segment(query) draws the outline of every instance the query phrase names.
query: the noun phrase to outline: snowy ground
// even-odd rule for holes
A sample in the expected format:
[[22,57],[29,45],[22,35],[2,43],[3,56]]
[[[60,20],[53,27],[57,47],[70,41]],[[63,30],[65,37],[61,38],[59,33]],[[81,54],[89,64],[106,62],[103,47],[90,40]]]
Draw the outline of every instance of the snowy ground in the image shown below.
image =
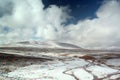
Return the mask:
[[92,80],[105,79],[109,78],[109,80],[111,79],[116,80],[114,79],[120,78],[120,71],[117,69],[111,68],[105,65],[100,64],[100,65],[94,63],[88,62],[82,59],[72,59],[74,60],[60,61],[48,62],[44,63],[41,65],[33,65],[21,68],[7,74],[8,77],[13,77],[17,78],[21,77],[20,78],[30,79],[49,80]]
[[[21,58],[17,58],[17,60],[13,60],[13,57],[12,59],[8,61],[4,59],[5,60],[1,60],[0,65],[1,63],[0,70],[4,73],[0,73],[0,76],[3,77],[3,80],[120,80],[120,59],[108,59],[103,61],[105,62],[100,62],[96,60],[93,63],[93,60],[89,60],[78,58],[70,58],[62,60],[53,60],[53,61],[37,59],[28,59],[20,57]],[[8,70],[3,70],[1,69],[5,69],[8,68]],[[6,72],[7,71],[9,72]],[[0,79],[1,80],[2,78]]]
[[[80,51],[74,51],[77,50],[72,48],[66,49],[68,48],[63,49],[53,48],[51,49],[47,47],[48,48],[41,48],[43,49],[37,47],[37,50],[34,46],[33,50],[31,47],[20,48],[13,45],[12,44],[12,48],[7,48],[5,47],[0,49],[0,80],[120,80],[120,53],[119,51],[115,52],[96,52],[95,50],[93,54],[93,52],[85,51],[86,52],[82,51],[81,52],[82,48],[80,48]],[[61,45],[67,47],[65,46],[75,47],[79,48],[78,47],[73,45],[62,43],[58,43]]]

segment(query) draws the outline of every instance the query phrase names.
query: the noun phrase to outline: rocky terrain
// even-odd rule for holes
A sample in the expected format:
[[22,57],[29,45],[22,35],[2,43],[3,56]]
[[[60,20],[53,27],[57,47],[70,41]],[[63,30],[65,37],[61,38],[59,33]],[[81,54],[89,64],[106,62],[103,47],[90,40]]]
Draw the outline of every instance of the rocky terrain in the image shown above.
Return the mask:
[[78,46],[79,45],[74,45],[69,43],[53,42],[49,42],[45,43],[41,42],[19,42],[19,43],[3,45],[0,46],[0,80],[120,80],[120,52],[118,49],[117,51],[113,50],[92,50],[84,49]]

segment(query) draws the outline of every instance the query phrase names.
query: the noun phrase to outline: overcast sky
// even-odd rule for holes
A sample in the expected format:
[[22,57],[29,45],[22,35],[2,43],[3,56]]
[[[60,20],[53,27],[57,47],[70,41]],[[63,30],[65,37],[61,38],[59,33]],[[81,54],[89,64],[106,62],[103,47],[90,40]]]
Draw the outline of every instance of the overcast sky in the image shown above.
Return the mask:
[[110,47],[113,48],[120,47],[120,36],[119,32],[120,28],[120,0],[42,0],[0,0],[0,44],[17,42],[21,41],[30,40],[52,40],[68,42],[79,42],[81,47],[88,48],[106,48]]

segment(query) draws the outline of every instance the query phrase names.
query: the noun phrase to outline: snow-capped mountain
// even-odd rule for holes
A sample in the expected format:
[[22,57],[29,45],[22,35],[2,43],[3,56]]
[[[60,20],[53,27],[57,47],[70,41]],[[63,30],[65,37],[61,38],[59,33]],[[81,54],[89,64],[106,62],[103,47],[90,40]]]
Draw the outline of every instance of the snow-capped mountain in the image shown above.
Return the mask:
[[43,41],[45,42],[37,41],[25,41],[21,42],[13,43],[10,44],[0,45],[0,47],[32,47],[45,48],[56,48],[69,49],[81,49],[81,47],[77,45],[69,43],[62,42],[54,41]]

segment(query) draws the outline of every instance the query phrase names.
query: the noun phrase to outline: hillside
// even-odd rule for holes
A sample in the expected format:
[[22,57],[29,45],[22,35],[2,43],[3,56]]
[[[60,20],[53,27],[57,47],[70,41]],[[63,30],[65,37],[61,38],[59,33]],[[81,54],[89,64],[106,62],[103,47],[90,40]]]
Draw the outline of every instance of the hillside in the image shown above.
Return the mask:
[[112,50],[92,50],[84,49],[77,45],[69,43],[49,41],[48,42],[30,41],[26,41],[24,42],[20,42],[12,44],[1,45],[0,48],[0,79],[5,80],[37,80],[35,79],[40,80],[120,80],[120,53],[118,49],[118,51]]

